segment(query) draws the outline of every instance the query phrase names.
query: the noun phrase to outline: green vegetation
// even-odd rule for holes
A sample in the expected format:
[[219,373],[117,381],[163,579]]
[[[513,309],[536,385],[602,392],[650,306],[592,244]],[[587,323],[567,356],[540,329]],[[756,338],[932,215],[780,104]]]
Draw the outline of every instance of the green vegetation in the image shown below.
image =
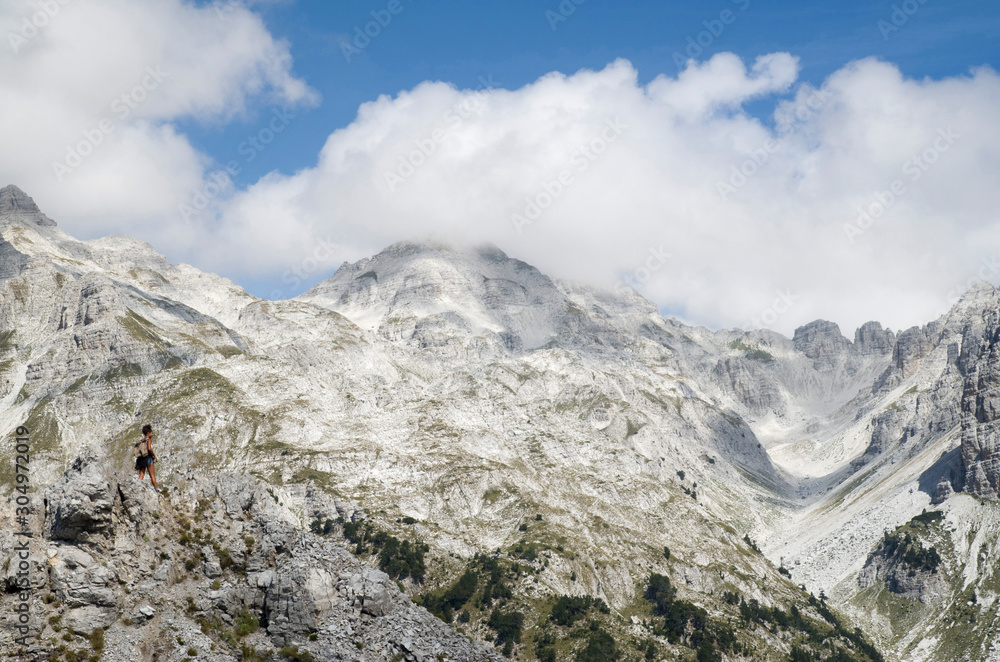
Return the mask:
[[386,532],[377,529],[369,522],[347,522],[343,524],[343,532],[346,539],[355,544],[355,554],[378,553],[379,568],[394,579],[412,578],[415,583],[423,583],[426,574],[425,555],[430,549],[425,543],[406,540],[402,541]]
[[899,532],[892,534],[885,532],[884,536],[879,549],[887,558],[895,558],[901,561],[903,565],[909,568],[909,575],[913,576],[918,572],[925,571],[933,574],[937,572],[941,562],[941,558],[935,547],[924,548],[909,532],[903,533]]
[[119,323],[128,331],[132,338],[138,341],[159,346],[165,345],[163,341],[155,331],[155,325],[129,308],[126,315],[118,318]]
[[746,352],[745,357],[752,360],[766,362],[774,361],[773,355],[763,349],[757,348]]
[[292,662],[312,662],[313,658],[311,654],[307,651],[300,651],[298,646],[285,646],[279,650],[279,654]]
[[939,511],[927,511],[925,508],[921,514],[913,517],[910,522],[911,525],[922,524],[932,524],[943,520],[944,514]]
[[139,377],[143,375],[142,367],[138,364],[129,362],[125,362],[109,370],[102,375],[101,379],[109,383],[132,377]]
[[95,653],[99,655],[103,650],[105,646],[105,630],[102,628],[97,628],[90,634],[88,638]]
[[236,619],[235,624],[235,634],[238,638],[242,638],[257,631],[260,625],[259,620],[255,614],[251,613],[248,609],[244,608]]
[[732,341],[728,344],[729,348],[736,350],[743,351],[745,358],[763,362],[769,362],[774,360],[773,355],[757,346],[744,343],[740,338]]
[[504,645],[503,654],[509,656],[513,649],[513,644],[520,643],[524,621],[524,615],[519,611],[506,611],[498,604],[493,610],[487,622],[488,627],[495,631],[495,645]]
[[592,607],[605,614],[610,613],[610,608],[599,598],[595,600],[590,596],[575,597],[567,596],[559,596],[551,610],[549,618],[554,623],[561,626],[572,626],[576,620],[583,618]]
[[433,614],[448,623],[453,622],[453,613],[464,607],[472,597],[478,588],[478,574],[469,568],[451,587],[445,590],[426,594],[419,603]]
[[585,647],[579,651],[576,657],[577,662],[611,662],[619,659],[619,651],[616,643],[613,637],[603,630],[598,628],[592,631],[589,635]]
[[234,356],[238,356],[246,354],[242,350],[235,346],[221,346],[216,348],[216,351],[220,354],[225,358],[230,358]]

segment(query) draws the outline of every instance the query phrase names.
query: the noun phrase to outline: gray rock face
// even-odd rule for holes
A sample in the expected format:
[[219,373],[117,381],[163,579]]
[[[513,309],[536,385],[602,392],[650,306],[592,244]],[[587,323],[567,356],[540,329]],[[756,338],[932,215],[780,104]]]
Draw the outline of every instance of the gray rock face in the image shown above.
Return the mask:
[[0,220],[15,218],[26,219],[43,226],[56,226],[55,222],[50,219],[42,213],[32,198],[15,186],[9,185],[0,189]]
[[713,377],[716,382],[746,406],[754,415],[763,415],[772,411],[780,415],[784,413],[785,403],[777,385],[767,372],[760,368],[759,362],[744,358],[721,358],[713,371]]
[[925,356],[936,346],[940,339],[942,329],[938,323],[933,322],[921,327],[913,327],[899,333],[894,346],[891,364],[876,382],[873,388],[873,392],[880,392],[894,388],[908,378],[915,374],[919,369]]
[[965,489],[979,496],[995,498],[1000,494],[1000,313],[995,310],[988,314],[978,360],[969,366],[962,399],[962,434],[961,455],[964,472]]
[[96,541],[102,538],[110,538],[113,533],[113,509],[115,502],[116,492],[100,464],[95,461],[96,457],[92,455],[85,458],[78,458],[65,473],[62,482],[50,488],[46,493],[45,529],[50,539],[85,542]]
[[53,590],[62,602],[71,607],[82,607],[88,605],[103,607],[114,607],[118,604],[115,594],[111,587],[115,581],[114,573],[105,566],[96,561],[94,557],[85,551],[75,546],[66,545],[55,548],[56,554],[50,561],[50,583]]
[[902,548],[890,553],[882,547],[870,554],[858,577],[858,583],[861,588],[867,588],[881,582],[893,593],[906,599],[917,600],[926,604],[939,601],[945,595],[945,586],[940,573],[912,567],[904,561]]
[[887,354],[893,351],[895,344],[895,335],[890,329],[883,329],[881,323],[874,321],[868,321],[856,330],[852,349],[862,355],[880,355]]
[[841,333],[839,327],[836,323],[823,320],[817,320],[796,329],[793,336],[793,342],[794,348],[813,360],[817,369],[831,369],[838,359],[849,347],[848,341]]

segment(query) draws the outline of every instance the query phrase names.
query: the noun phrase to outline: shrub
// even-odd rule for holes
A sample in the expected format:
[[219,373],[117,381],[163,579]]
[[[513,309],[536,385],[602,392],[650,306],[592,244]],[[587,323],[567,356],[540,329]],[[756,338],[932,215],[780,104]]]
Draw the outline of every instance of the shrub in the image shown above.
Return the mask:
[[103,651],[105,644],[105,640],[104,638],[105,632],[103,628],[97,628],[92,632],[88,638],[94,651],[98,652]]
[[524,618],[523,614],[517,611],[506,612],[502,612],[499,606],[493,610],[487,623],[488,626],[496,632],[495,645],[498,646],[507,642],[520,643]]
[[653,603],[654,607],[654,613],[661,615],[667,614],[671,604],[674,600],[676,596],[676,590],[672,585],[668,577],[655,573],[650,575],[644,595],[646,599]]
[[697,662],[723,662],[722,654],[707,639],[702,641],[701,645],[699,646],[696,658]]
[[240,649],[242,657],[242,662],[265,662],[266,658],[253,647],[243,644]]
[[572,626],[574,622],[582,618],[593,604],[593,599],[589,596],[580,597],[560,596],[556,601],[550,613],[550,620],[560,626]]
[[297,646],[285,646],[279,650],[279,654],[295,662],[312,662],[312,655],[307,651],[300,651]]
[[216,552],[219,558],[220,567],[225,571],[234,565],[234,561],[229,550],[226,548],[220,547],[216,547]]
[[585,647],[578,652],[576,658],[577,662],[611,662],[619,659],[619,652],[615,641],[611,635],[600,629],[591,632],[587,640]]
[[256,615],[244,608],[235,621],[235,634],[238,638],[242,638],[259,630],[259,621]]

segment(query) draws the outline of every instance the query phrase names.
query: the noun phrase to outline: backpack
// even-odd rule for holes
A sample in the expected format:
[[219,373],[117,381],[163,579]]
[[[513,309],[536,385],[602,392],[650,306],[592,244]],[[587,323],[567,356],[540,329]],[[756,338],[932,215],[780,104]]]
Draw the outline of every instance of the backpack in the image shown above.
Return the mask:
[[134,446],[134,453],[136,458],[143,457],[147,457],[149,454],[149,449],[147,440],[144,437],[141,441],[137,442]]

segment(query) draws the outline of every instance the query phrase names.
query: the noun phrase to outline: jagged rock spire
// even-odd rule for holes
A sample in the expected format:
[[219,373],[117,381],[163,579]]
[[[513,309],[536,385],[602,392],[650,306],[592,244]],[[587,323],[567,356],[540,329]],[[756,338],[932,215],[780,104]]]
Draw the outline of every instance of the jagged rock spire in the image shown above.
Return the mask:
[[33,199],[16,186],[10,185],[0,188],[0,218],[13,216],[20,217],[28,217],[38,225],[53,226],[57,224],[42,213]]

